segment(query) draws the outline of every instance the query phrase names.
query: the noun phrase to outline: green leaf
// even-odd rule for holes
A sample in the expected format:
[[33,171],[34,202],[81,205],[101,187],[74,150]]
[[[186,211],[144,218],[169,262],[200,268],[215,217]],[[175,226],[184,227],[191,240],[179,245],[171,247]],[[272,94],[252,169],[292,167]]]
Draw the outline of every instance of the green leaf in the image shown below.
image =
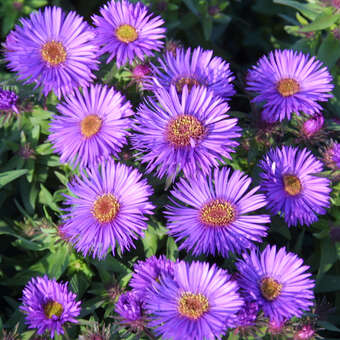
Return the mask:
[[328,238],[321,240],[320,247],[321,254],[319,270],[316,279],[317,285],[321,279],[326,272],[330,270],[336,261],[337,259],[337,254],[335,246],[333,242]]
[[54,201],[53,197],[49,191],[47,190],[43,184],[40,184],[39,202],[46,205],[56,212],[60,212],[60,210],[56,203]]
[[332,275],[324,275],[322,279],[318,282],[315,288],[315,292],[318,293],[326,293],[340,290],[340,276]]
[[312,20],[314,20],[322,10],[322,7],[319,5],[310,3],[306,4],[297,1],[287,0],[274,0],[274,3],[288,6],[293,8],[299,11],[308,18]]
[[87,277],[82,273],[77,273],[73,275],[70,281],[70,286],[72,291],[76,294],[78,299],[80,299],[83,295],[88,287],[89,287],[90,283]]
[[311,23],[307,25],[302,27],[299,32],[309,32],[321,30],[325,29],[331,26],[337,22],[339,20],[340,16],[339,14],[336,14],[322,13]]
[[331,323],[327,321],[318,321],[318,325],[321,327],[326,329],[327,330],[336,332],[340,332],[340,329]]
[[204,36],[207,41],[210,40],[213,25],[212,18],[209,16],[204,18],[202,23]]
[[166,252],[166,257],[171,260],[174,261],[178,258],[178,247],[176,243],[172,237],[168,237],[167,241]]
[[146,257],[149,257],[156,254],[158,241],[158,237],[156,233],[154,228],[150,225],[149,225],[144,237],[142,240],[142,241],[144,248]]
[[337,61],[340,57],[340,43],[334,36],[330,31],[327,36],[322,42],[318,51],[318,58],[324,62],[328,67],[330,69],[335,65]]
[[22,169],[18,170],[13,170],[0,173],[0,188],[4,187],[7,184],[22,176],[28,172],[28,170],[26,169]]

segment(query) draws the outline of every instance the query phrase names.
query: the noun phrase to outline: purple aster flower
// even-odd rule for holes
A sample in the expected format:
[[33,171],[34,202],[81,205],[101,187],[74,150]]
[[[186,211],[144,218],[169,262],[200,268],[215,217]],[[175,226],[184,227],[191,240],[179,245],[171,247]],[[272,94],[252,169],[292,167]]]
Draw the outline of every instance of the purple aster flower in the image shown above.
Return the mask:
[[134,271],[131,279],[129,284],[134,290],[136,292],[141,296],[145,295],[146,291],[152,288],[154,284],[160,280],[161,276],[166,275],[173,277],[174,273],[174,269],[175,263],[168,259],[163,255],[158,258],[155,256],[153,256],[144,261],[138,261],[134,266]]
[[126,142],[126,138],[129,134],[126,130],[131,127],[131,122],[129,116],[133,115],[130,102],[125,100],[125,97],[119,92],[111,88],[98,84],[83,89],[82,93],[77,89],[74,96],[65,97],[65,102],[57,105],[57,109],[62,114],[53,116],[50,128],[51,133],[48,139],[53,143],[55,150],[61,155],[60,162],[70,162],[73,166],[78,164],[82,167],[98,164],[101,159],[107,159],[112,155],[116,156]]
[[187,49],[178,49],[175,56],[172,52],[167,52],[162,58],[158,58],[158,62],[160,67],[153,65],[153,71],[154,77],[151,78],[151,82],[145,87],[152,90],[158,87],[170,88],[170,85],[174,84],[178,92],[182,91],[184,84],[190,89],[194,86],[203,86],[213,91],[216,96],[220,96],[227,100],[236,93],[231,82],[235,79],[227,63],[221,57],[213,57],[213,51],[209,50],[204,50],[199,47],[191,51],[191,48]]
[[14,111],[15,113],[19,113],[17,107],[16,108],[16,103],[18,99],[18,97],[15,92],[8,90],[4,90],[0,88],[0,111]]
[[120,296],[115,306],[115,312],[119,314],[120,323],[124,326],[128,327],[133,331],[137,332],[141,332],[144,328],[146,321],[144,313],[144,309],[143,302],[139,295],[135,291],[131,291],[125,293]]
[[262,189],[266,194],[268,202],[268,206],[274,215],[279,213],[283,216],[289,227],[290,225],[296,226],[299,222],[302,225],[309,225],[318,220],[317,214],[326,214],[326,209],[329,205],[331,188],[329,188],[330,180],[322,177],[317,177],[317,174],[323,171],[322,163],[314,157],[310,151],[305,148],[302,150],[296,147],[291,147],[283,146],[281,149],[277,147],[266,154],[265,158],[259,163],[263,171],[260,175],[262,179],[260,184]]
[[112,0],[100,9],[101,16],[95,15],[92,17],[95,27],[96,37],[95,41],[100,47],[99,54],[109,53],[110,55],[107,61],[108,63],[115,57],[117,66],[120,67],[128,61],[130,62],[136,57],[143,61],[146,56],[152,56],[154,51],[159,51],[162,47],[164,43],[161,39],[165,37],[165,28],[161,27],[164,23],[163,19],[150,13],[147,7],[139,1],[135,4],[125,0],[116,1]]
[[187,177],[191,177],[201,170],[204,173],[208,173],[211,167],[216,167],[222,157],[231,158],[230,154],[239,143],[233,139],[239,137],[241,129],[237,125],[237,119],[230,119],[226,113],[229,108],[228,103],[221,98],[215,96],[213,92],[201,87],[195,87],[189,92],[188,87],[184,86],[182,94],[178,94],[174,85],[171,85],[170,91],[160,88],[155,92],[155,97],[149,97],[139,108],[135,130],[139,133],[131,138],[135,148],[143,153],[142,162],[147,164],[146,168],[148,173],[156,169],[158,176],[163,177],[166,173],[174,179],[177,173],[182,170]]
[[227,272],[215,266],[211,266],[207,263],[194,262],[190,265],[184,262],[180,262],[175,267],[174,278],[167,276],[161,278],[159,283],[155,284],[151,294],[147,297],[146,308],[151,315],[151,319],[150,326],[156,327],[156,333],[167,339],[171,338],[173,340],[191,339],[195,340],[204,339],[208,340],[213,339],[220,338],[227,329],[227,321],[237,313],[242,306],[243,302],[237,291],[238,287],[237,283],[231,279]]
[[304,324],[294,335],[294,336],[293,340],[309,340],[313,339],[316,334],[315,330],[311,324]]
[[95,77],[91,71],[97,69],[96,52],[97,48],[92,42],[95,35],[84,20],[74,12],[70,12],[67,16],[59,7],[46,7],[43,12],[40,11],[32,13],[28,19],[23,18],[19,20],[23,26],[16,25],[15,30],[10,33],[10,39],[7,39],[5,45],[5,58],[9,63],[9,68],[13,71],[18,72],[19,80],[25,80],[25,83],[36,83],[36,87],[42,86],[44,96],[53,90],[58,97],[71,93],[74,88],[81,86],[87,86]]
[[310,115],[320,111],[322,108],[317,101],[327,101],[333,88],[331,75],[321,62],[302,53],[291,50],[276,50],[268,55],[270,57],[264,56],[258,61],[260,62],[250,70],[247,79],[247,90],[256,92],[257,96],[253,100],[253,102],[260,103],[264,103],[262,114],[264,120],[271,122],[280,121],[286,118],[290,119],[293,112],[299,114],[300,111]]
[[93,257],[104,258],[110,246],[114,255],[115,249],[118,244],[122,252],[134,247],[133,240],[139,236],[143,236],[143,232],[147,227],[145,214],[151,214],[153,207],[148,200],[153,191],[147,182],[137,170],[112,161],[100,164],[100,169],[92,167],[83,172],[83,177],[77,177],[68,186],[72,195],[66,195],[66,204],[70,205],[65,210],[64,223],[62,230],[74,245],[85,257],[89,252],[93,252]]
[[281,248],[277,251],[276,246],[272,246],[268,245],[261,254],[257,249],[253,249],[248,253],[243,253],[243,259],[237,263],[237,268],[239,273],[238,282],[241,288],[248,292],[260,305],[264,313],[269,319],[279,323],[294,316],[300,317],[313,303],[314,296],[313,289],[315,285],[314,281],[310,278],[311,274],[307,272],[309,266],[303,265],[303,260],[293,253],[287,252],[285,248]]
[[192,250],[194,255],[220,253],[223,257],[227,257],[229,252],[239,252],[246,248],[253,247],[253,241],[261,242],[263,237],[267,235],[265,224],[270,222],[269,215],[248,215],[252,212],[265,206],[267,202],[263,194],[254,194],[259,188],[258,186],[246,193],[251,183],[251,179],[241,171],[236,170],[230,176],[230,169],[224,168],[220,170],[215,169],[214,173],[210,173],[208,178],[200,174],[197,178],[188,180],[182,179],[171,193],[175,199],[170,199],[174,204],[167,207],[168,224],[169,232],[178,241],[184,240],[179,249]]
[[334,170],[340,170],[340,143],[335,142],[331,141],[328,147],[324,150],[323,155],[323,160],[326,166]]
[[43,277],[39,277],[33,278],[28,282],[23,291],[23,303],[20,309],[26,314],[25,318],[29,328],[33,328],[37,329],[37,334],[42,334],[46,331],[50,331],[52,339],[56,333],[60,335],[64,333],[63,324],[67,322],[77,323],[76,317],[80,314],[80,302],[76,302],[76,295],[69,291],[66,283],[59,283],[54,279],[50,281],[46,275]]

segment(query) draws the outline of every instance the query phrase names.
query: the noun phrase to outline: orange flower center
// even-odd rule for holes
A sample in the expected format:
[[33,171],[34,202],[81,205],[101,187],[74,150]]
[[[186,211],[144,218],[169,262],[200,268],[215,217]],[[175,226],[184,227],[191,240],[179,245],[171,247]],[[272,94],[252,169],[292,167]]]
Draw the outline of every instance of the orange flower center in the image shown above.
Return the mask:
[[298,92],[299,92],[300,88],[300,86],[298,82],[294,79],[290,78],[283,78],[285,79],[281,79],[277,84],[277,89],[280,94],[284,97],[288,97],[293,95]]
[[293,175],[284,175],[283,178],[284,188],[285,192],[292,196],[296,196],[297,195],[301,192],[302,188],[301,182],[297,176]]
[[169,142],[176,147],[181,147],[190,145],[193,141],[196,142],[200,140],[203,136],[205,132],[204,126],[202,124],[197,118],[191,115],[181,115],[169,122],[167,129],[167,137]]
[[62,43],[52,40],[52,41],[45,43],[42,47],[41,51],[41,55],[44,61],[48,63],[51,66],[57,66],[62,63],[66,61],[67,54],[65,49]]
[[184,292],[181,296],[178,302],[178,311],[181,315],[193,320],[197,320],[198,319],[207,311],[209,307],[209,303],[207,298],[204,295],[200,294],[195,294],[188,292]]
[[280,295],[282,287],[282,284],[279,283],[275,280],[271,278],[268,277],[261,280],[261,284],[260,287],[263,297],[269,301],[273,301],[274,300]]
[[117,199],[111,194],[105,194],[101,196],[93,203],[92,211],[91,211],[93,215],[97,220],[98,222],[103,223],[107,223],[112,221],[117,215],[119,211],[120,207],[120,205]]
[[189,91],[191,90],[193,86],[197,86],[201,85],[199,81],[194,78],[188,77],[183,77],[179,79],[175,82],[175,85],[178,92],[182,92],[184,86],[187,85]]
[[45,304],[43,308],[44,310],[45,316],[50,319],[54,316],[60,317],[62,315],[63,311],[63,306],[59,303],[55,301],[51,300]]
[[200,221],[204,224],[211,227],[226,226],[235,220],[236,216],[236,211],[234,207],[229,202],[217,199],[215,201],[205,204],[200,211]]
[[81,122],[81,131],[82,135],[86,138],[89,138],[96,134],[100,129],[102,125],[102,120],[96,115],[92,114],[85,117]]
[[133,26],[126,24],[119,26],[116,30],[116,37],[122,42],[126,43],[130,43],[134,41],[138,38],[138,34],[136,30]]

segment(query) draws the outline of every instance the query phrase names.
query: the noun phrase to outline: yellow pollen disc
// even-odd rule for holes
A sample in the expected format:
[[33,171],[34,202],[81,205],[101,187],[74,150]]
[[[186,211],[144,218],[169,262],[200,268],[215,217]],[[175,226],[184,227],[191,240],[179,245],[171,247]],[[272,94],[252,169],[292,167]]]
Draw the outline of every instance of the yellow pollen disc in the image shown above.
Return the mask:
[[167,138],[170,143],[176,147],[181,147],[190,145],[192,141],[196,142],[200,140],[203,136],[205,132],[204,126],[202,124],[198,119],[191,115],[181,115],[169,122],[167,129]]
[[62,43],[53,40],[51,41],[46,43],[42,46],[41,51],[41,55],[44,61],[48,63],[51,66],[57,66],[62,63],[66,61],[67,54],[65,49]]
[[197,320],[198,319],[207,311],[209,307],[209,303],[207,298],[204,295],[200,294],[195,294],[188,292],[184,292],[181,296],[178,302],[178,311],[181,315],[193,320]]
[[81,131],[82,135],[86,138],[89,138],[96,134],[100,129],[102,124],[102,120],[96,115],[87,115],[81,122]]
[[204,224],[208,226],[216,227],[221,226],[226,226],[235,220],[236,216],[236,212],[234,207],[229,202],[217,199],[215,201],[205,204],[200,211],[200,221]]
[[111,194],[105,194],[101,196],[93,203],[92,211],[91,211],[94,217],[101,223],[107,223],[112,221],[117,215],[119,211],[120,207],[120,205],[117,199]]
[[269,301],[273,301],[274,300],[280,295],[282,287],[282,284],[279,283],[275,280],[271,278],[268,277],[261,280],[260,288],[263,296],[263,297]]
[[301,192],[302,188],[301,182],[297,176],[293,175],[284,175],[283,178],[284,188],[285,192],[292,196],[296,196],[297,195]]
[[286,79],[281,79],[277,84],[277,89],[280,94],[284,97],[292,96],[293,95],[298,92],[299,92],[300,88],[300,87],[299,83],[295,80],[290,78],[284,78]]
[[55,301],[50,301],[46,303],[43,308],[44,308],[44,312],[46,317],[50,319],[54,316],[60,317],[62,315],[63,311],[63,306],[59,303]]
[[189,77],[184,77],[179,79],[175,82],[175,85],[178,92],[182,92],[184,86],[187,85],[189,91],[191,90],[193,86],[198,86],[201,84],[196,79]]
[[136,30],[133,26],[127,24],[123,24],[125,25],[122,25],[117,28],[115,33],[117,38],[122,42],[126,43],[130,43],[134,41],[138,38],[138,34]]

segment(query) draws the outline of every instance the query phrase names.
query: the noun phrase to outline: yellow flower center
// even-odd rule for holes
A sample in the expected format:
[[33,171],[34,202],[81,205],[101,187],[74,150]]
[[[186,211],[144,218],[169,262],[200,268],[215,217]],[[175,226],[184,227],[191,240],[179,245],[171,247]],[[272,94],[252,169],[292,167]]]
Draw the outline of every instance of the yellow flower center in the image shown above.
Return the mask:
[[300,86],[298,82],[294,79],[290,78],[283,78],[285,79],[281,79],[277,84],[277,89],[280,94],[284,97],[286,97],[291,96],[300,91]]
[[293,175],[284,175],[283,178],[284,188],[285,192],[292,196],[296,196],[297,195],[301,192],[302,188],[301,182],[297,176]]
[[96,134],[100,129],[102,125],[102,120],[96,115],[92,114],[85,117],[81,122],[81,131],[82,135],[86,138],[89,138]]
[[55,301],[51,300],[44,305],[44,312],[46,317],[50,319],[54,316],[60,317],[62,315],[63,311],[63,306],[59,303]]
[[198,319],[207,311],[209,307],[209,303],[207,298],[204,295],[200,294],[195,294],[188,292],[184,292],[181,296],[178,302],[178,311],[181,315],[193,320],[197,320]]
[[205,132],[204,126],[202,124],[197,118],[191,115],[181,115],[176,118],[170,121],[167,128],[167,138],[170,143],[176,147],[181,147],[190,145],[192,142],[196,142],[200,140],[203,136]]
[[120,205],[118,201],[113,194],[105,194],[101,196],[100,196],[94,203],[91,211],[94,217],[101,223],[107,223],[112,221],[117,215],[119,211],[120,207]]
[[119,26],[116,30],[116,37],[122,42],[126,43],[130,43],[134,41],[138,38],[138,34],[136,30],[133,26],[126,24]]
[[236,216],[236,211],[234,207],[229,202],[217,199],[212,202],[205,204],[200,211],[200,221],[204,224],[208,226],[216,227],[221,226],[226,226],[235,220]]
[[182,92],[184,86],[187,85],[189,91],[191,90],[193,86],[199,86],[200,84],[200,82],[194,78],[188,77],[183,77],[179,79],[175,82],[175,85],[178,92]]
[[260,288],[263,296],[263,297],[269,301],[273,301],[274,300],[280,295],[282,287],[282,284],[279,283],[275,280],[271,278],[267,277],[261,280]]
[[42,46],[41,51],[41,55],[44,61],[48,63],[51,66],[57,66],[62,63],[66,61],[67,54],[65,49],[62,43],[53,40],[51,41],[46,43]]

